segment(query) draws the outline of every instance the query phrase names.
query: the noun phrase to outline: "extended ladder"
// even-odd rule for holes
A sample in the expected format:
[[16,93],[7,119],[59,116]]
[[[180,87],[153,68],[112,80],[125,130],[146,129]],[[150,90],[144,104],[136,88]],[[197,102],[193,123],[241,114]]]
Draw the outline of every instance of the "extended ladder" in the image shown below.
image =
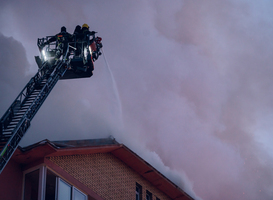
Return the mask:
[[67,69],[66,64],[63,60],[58,60],[56,64],[52,67],[48,67],[46,61],[43,65],[39,71],[30,80],[0,120],[0,173],[1,173],[18,146],[19,143],[24,135],[28,129],[31,121],[47,97],[59,79],[59,78],[63,76]]
[[[74,47],[71,42],[67,44],[66,51],[63,51],[64,45],[53,43],[48,43],[53,36],[48,36],[45,38],[38,39],[37,44],[40,50],[42,50],[42,60],[39,58],[37,63],[40,68],[37,73],[27,84],[0,120],[0,174],[12,156],[19,144],[22,138],[28,129],[31,121],[55,85],[59,79],[66,79],[90,77],[92,76],[94,67],[93,61],[97,60],[101,54],[100,50],[102,46],[100,37],[95,37],[95,33],[90,32],[86,36],[84,41],[77,42],[75,35]],[[55,49],[54,49],[49,46],[55,46]],[[73,58],[69,58],[70,54]],[[47,47],[44,46],[47,42]],[[81,54],[78,55],[76,51]],[[79,49],[76,48],[80,45]]]

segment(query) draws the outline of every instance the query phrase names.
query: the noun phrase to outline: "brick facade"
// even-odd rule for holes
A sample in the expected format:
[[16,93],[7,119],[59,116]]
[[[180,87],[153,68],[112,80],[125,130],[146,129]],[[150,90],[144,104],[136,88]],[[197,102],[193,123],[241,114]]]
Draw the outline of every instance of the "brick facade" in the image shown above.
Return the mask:
[[170,200],[171,198],[167,196],[130,168],[124,163],[118,159],[110,153],[99,153],[97,154],[74,155],[64,156],[59,156],[49,157],[48,159],[60,167],[65,171],[74,177],[106,200],[131,200],[135,199],[135,194],[136,182],[142,186],[142,199],[145,200],[146,190],[147,190],[153,194],[153,200],[156,200],[156,196],[161,200]]

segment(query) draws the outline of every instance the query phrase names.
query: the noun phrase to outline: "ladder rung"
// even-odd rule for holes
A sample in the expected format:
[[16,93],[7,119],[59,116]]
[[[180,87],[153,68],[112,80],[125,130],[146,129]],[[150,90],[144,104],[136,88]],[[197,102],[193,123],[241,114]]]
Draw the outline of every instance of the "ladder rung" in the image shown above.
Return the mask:
[[30,106],[33,102],[26,102],[22,105],[26,106]]
[[13,124],[9,123],[7,127],[13,127],[14,125],[14,127],[19,123],[11,123]]
[[25,108],[21,108],[18,112],[23,112],[27,111],[29,107],[23,107]]
[[8,127],[3,130],[6,131],[13,129],[14,128],[10,128]]
[[39,95],[40,92],[35,92],[37,93],[32,93],[28,96],[31,97],[37,97],[35,96]]
[[10,125],[14,125],[18,123],[18,121],[14,121],[14,119],[12,119],[9,124]]
[[11,132],[15,129],[13,128],[11,129],[5,129],[2,133],[2,134],[6,134],[13,133]]
[[31,104],[35,99],[27,99],[24,103],[23,105],[27,104]]
[[34,96],[32,97],[28,97],[25,102],[30,102],[34,101],[37,97],[38,96]]
[[22,116],[27,112],[23,111],[22,112],[18,112],[17,114]]
[[25,108],[21,108],[20,111],[26,112],[30,107],[23,107]]
[[34,99],[27,99],[24,104],[27,103],[31,103],[37,98],[32,98]]
[[12,132],[12,130],[7,131],[9,130],[4,130],[2,133],[2,135],[9,134],[13,133]]
[[19,120],[21,119],[23,115],[18,116],[20,115],[13,117],[12,121],[15,122],[21,121]]
[[10,137],[12,134],[4,134],[0,136],[0,140]]
[[13,125],[8,125],[6,129],[14,129],[15,128],[17,124]]

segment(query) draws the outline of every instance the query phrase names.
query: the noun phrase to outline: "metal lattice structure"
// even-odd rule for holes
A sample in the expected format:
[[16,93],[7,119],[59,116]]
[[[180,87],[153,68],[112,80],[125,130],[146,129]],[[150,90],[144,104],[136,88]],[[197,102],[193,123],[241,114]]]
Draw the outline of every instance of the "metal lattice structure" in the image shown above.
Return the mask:
[[30,126],[31,121],[49,94],[59,79],[65,72],[67,68],[64,62],[59,61],[55,68],[51,71],[49,71],[45,74],[41,75],[41,71],[36,74],[27,84],[15,100],[11,105],[3,116],[0,121],[0,147],[1,151],[0,158],[0,174],[4,168],[13,154],[22,138]]
[[[30,126],[32,120],[60,78],[61,79],[65,79],[91,77],[93,74],[93,62],[97,59],[100,54],[100,48],[102,47],[101,38],[95,38],[93,34],[92,40],[87,34],[87,41],[81,41],[77,44],[76,40],[66,45],[68,47],[64,52],[62,48],[61,56],[56,56],[56,52],[58,52],[56,43],[48,44],[46,48],[44,44],[48,41],[49,37],[38,39],[38,47],[42,50],[42,46],[47,51],[41,52],[40,67],[38,63],[39,69],[35,76],[31,78],[0,120],[0,173],[2,172],[18,146],[21,140]],[[77,45],[82,53],[79,56],[74,53],[77,49]],[[53,58],[46,60],[46,55],[48,55],[53,54]],[[96,51],[91,51],[91,44],[95,45]],[[56,46],[55,49],[50,48],[50,44]],[[95,59],[92,55],[96,55]],[[88,52],[85,55],[84,52]]]

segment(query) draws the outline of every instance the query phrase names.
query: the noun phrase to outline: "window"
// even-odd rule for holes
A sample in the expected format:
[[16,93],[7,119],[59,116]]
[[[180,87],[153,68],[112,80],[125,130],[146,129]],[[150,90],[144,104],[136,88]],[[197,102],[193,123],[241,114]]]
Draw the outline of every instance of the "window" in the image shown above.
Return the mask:
[[72,185],[71,185],[56,175],[51,171],[46,168],[45,166],[42,166],[37,169],[33,171],[27,171],[24,176],[24,200],[41,200],[39,199],[46,200],[87,200],[87,195],[83,193],[78,189]]
[[39,169],[36,170],[29,173],[25,174],[24,187],[24,200],[38,200],[39,187]]
[[152,193],[147,190],[146,191],[146,200],[152,200]]
[[56,183],[57,177],[54,173],[49,170],[47,170],[46,179],[46,189],[45,200],[55,200],[56,188]]
[[62,180],[63,179],[58,178],[58,185],[57,200],[71,200],[71,186]]
[[58,200],[87,200],[87,196],[79,190],[73,186],[67,183],[63,180],[60,178],[58,178],[57,199]]
[[74,187],[73,194],[73,199],[76,200],[86,200],[86,195],[81,192]]
[[140,184],[136,183],[136,200],[142,200],[142,186]]

